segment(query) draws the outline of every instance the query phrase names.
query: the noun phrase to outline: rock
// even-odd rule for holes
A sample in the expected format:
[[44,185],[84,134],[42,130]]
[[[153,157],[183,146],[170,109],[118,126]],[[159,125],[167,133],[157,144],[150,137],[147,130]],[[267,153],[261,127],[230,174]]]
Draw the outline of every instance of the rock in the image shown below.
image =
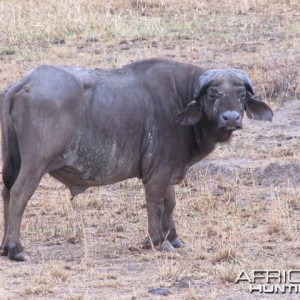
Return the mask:
[[169,289],[165,288],[149,288],[148,292],[154,295],[167,296],[171,294],[171,291]]

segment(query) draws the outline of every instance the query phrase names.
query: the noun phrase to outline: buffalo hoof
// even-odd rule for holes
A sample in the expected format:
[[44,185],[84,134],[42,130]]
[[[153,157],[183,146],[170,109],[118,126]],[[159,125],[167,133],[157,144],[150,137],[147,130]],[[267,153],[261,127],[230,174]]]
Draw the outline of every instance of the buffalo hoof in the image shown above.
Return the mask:
[[168,252],[174,252],[175,250],[171,243],[167,240],[163,242],[161,247],[163,251]]
[[183,243],[181,242],[179,238],[174,238],[176,239],[170,240],[171,245],[175,248],[181,248],[183,247]]
[[2,256],[8,256],[8,251],[7,247],[1,247],[0,254]]
[[24,251],[23,250],[19,251],[15,243],[9,243],[7,248],[8,250],[8,257],[11,261],[12,260],[23,262],[28,262],[30,259],[27,253]]
[[153,244],[150,238],[148,237],[143,241],[142,248],[143,249],[148,249],[146,250],[152,249],[154,245]]
[[29,256],[26,252],[23,251],[13,256],[9,254],[8,256],[10,260],[13,260],[23,262],[28,262],[30,261],[30,257]]

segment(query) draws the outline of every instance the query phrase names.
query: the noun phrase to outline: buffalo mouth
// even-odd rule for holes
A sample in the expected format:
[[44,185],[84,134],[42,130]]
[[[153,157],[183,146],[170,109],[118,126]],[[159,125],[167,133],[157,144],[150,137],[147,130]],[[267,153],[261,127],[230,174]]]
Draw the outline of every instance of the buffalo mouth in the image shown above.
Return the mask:
[[233,131],[237,130],[242,129],[242,126],[238,125],[226,125],[228,126],[223,126],[218,128],[229,131]]

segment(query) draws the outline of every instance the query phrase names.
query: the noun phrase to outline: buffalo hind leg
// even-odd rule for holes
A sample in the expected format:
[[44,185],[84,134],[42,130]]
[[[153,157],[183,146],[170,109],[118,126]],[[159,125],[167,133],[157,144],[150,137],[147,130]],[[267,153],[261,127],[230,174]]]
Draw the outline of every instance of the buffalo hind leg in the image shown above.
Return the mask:
[[3,208],[3,212],[4,228],[4,232],[2,241],[0,251],[1,256],[6,256],[8,255],[8,251],[7,247],[4,246],[7,233],[8,224],[9,212],[10,193],[10,192],[4,185],[2,190]]
[[176,203],[175,198],[175,189],[174,185],[170,185],[172,186],[169,186],[164,199],[164,211],[162,217],[162,228],[164,235],[169,241],[174,248],[178,248],[182,247],[182,242],[180,241],[176,232],[175,224],[173,218],[173,211],[175,207]]
[[20,230],[23,213],[28,201],[36,189],[42,177],[44,172],[41,171],[41,168],[32,168],[32,164],[30,168],[22,168],[21,166],[20,172],[15,182],[10,191],[9,208],[7,227],[4,243],[2,245],[2,252],[8,254],[9,259],[19,261],[27,261],[29,258],[27,254],[24,251],[20,241]]

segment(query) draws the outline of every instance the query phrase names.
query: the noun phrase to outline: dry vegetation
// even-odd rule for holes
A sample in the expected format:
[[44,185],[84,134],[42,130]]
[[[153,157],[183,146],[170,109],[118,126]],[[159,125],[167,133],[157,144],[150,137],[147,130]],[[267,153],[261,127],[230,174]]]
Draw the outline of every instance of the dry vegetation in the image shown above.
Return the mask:
[[[259,299],[259,295],[250,295],[246,285],[233,283],[240,270],[267,269],[300,269],[299,257],[300,253],[299,235],[300,217],[300,142],[299,103],[291,100],[286,107],[281,109],[273,124],[246,123],[245,129],[235,135],[230,145],[222,145],[196,169],[192,170],[186,181],[177,188],[178,203],[176,213],[178,230],[186,246],[172,254],[142,250],[141,244],[147,233],[143,190],[140,182],[133,180],[100,189],[91,189],[70,203],[68,191],[49,177],[45,178],[29,203],[22,225],[22,239],[32,258],[30,263],[14,263],[0,257],[0,299],[159,299],[147,292],[150,287],[168,287],[172,293],[167,299]],[[73,65],[102,68],[118,67],[135,60],[151,57],[163,57],[206,67],[239,67],[248,72],[253,81],[258,95],[276,109],[288,98],[293,99],[300,91],[299,68],[300,6],[298,0],[260,0],[227,1],[123,0],[118,1],[86,0],[43,1],[29,0],[2,0],[0,4],[0,84],[2,88],[17,79],[36,65],[44,63]],[[2,205],[1,207],[0,224],[2,224]]]

